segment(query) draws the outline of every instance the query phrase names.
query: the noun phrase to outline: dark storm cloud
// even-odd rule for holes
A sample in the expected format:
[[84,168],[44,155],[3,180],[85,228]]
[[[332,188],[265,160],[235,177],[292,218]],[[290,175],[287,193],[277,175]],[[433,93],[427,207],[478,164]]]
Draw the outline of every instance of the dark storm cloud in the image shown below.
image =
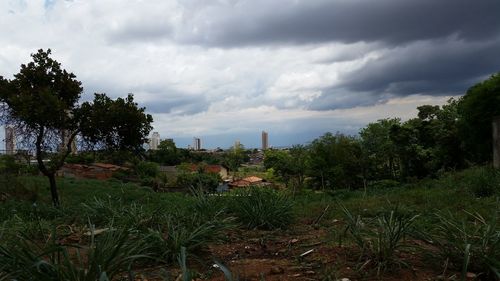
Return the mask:
[[[372,0],[328,1],[275,1],[254,0],[250,1],[242,1],[232,5],[210,6],[197,14],[193,20],[189,20],[191,30],[196,30],[185,38],[190,43],[232,47],[251,45],[261,45],[277,43],[305,44],[334,41],[347,43],[363,41],[368,42],[380,41],[394,45],[413,41],[440,38],[455,34],[466,40],[476,40],[497,35],[500,30],[500,1],[496,0]],[[182,30],[188,34],[189,30]]]
[[308,107],[314,110],[327,110],[360,106],[365,106],[383,103],[391,98],[418,94],[438,96],[443,95],[463,95],[468,88],[492,74],[500,70],[500,58],[497,54],[500,49],[500,39],[481,42],[475,42],[452,39],[442,39],[419,42],[401,47],[396,47],[385,50],[380,50],[381,54],[378,58],[367,62],[365,66],[350,72],[344,72],[340,77],[341,83],[333,87],[322,89],[322,95]]
[[498,53],[500,49],[500,40],[480,42],[452,41],[439,40],[418,43],[403,47],[394,48],[379,58],[369,62],[366,66],[358,70],[344,74],[342,78],[344,86],[353,91],[369,91],[382,93],[389,92],[398,95],[421,94],[463,94],[464,90],[477,80],[500,70],[500,57]]

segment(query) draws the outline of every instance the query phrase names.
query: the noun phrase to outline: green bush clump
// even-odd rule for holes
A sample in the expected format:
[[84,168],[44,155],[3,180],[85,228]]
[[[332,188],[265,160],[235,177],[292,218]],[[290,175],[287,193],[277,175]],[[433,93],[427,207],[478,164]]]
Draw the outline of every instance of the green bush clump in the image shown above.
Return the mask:
[[243,225],[250,229],[256,228],[269,230],[287,227],[294,220],[293,209],[293,202],[289,196],[283,192],[268,188],[253,187],[248,189],[242,190],[232,193],[233,196],[230,205],[230,210]]
[[467,272],[473,272],[481,276],[481,280],[498,280],[500,277],[500,227],[498,224],[498,210],[491,219],[487,220],[479,214],[467,213],[467,218],[460,219],[450,214],[437,213],[436,216],[439,221],[435,232],[430,235],[427,240],[438,250],[429,250],[427,253],[437,261],[448,261],[448,267],[461,271],[464,279]]
[[72,245],[60,243],[54,231],[50,237],[45,237],[46,243],[42,243],[26,235],[21,234],[9,241],[0,244],[0,280],[54,280],[85,281],[98,280],[107,281],[112,280],[119,274],[128,272],[130,276],[132,274],[131,265],[139,259],[146,258],[149,250],[148,246],[145,241],[134,236],[127,230],[118,231],[109,230],[97,237],[92,233],[87,245]]
[[405,240],[413,231],[413,224],[419,215],[406,215],[400,212],[397,207],[394,209],[379,215],[372,219],[363,218],[358,215],[354,215],[345,207],[341,206],[346,223],[344,234],[351,238],[361,251],[360,258],[362,262],[362,268],[367,267],[371,265],[377,269],[377,276],[382,272],[407,265],[396,256],[397,252],[407,247]]
[[464,182],[466,186],[475,197],[487,197],[492,196],[500,191],[500,171],[496,170],[491,167],[481,167],[479,168],[475,168],[465,171],[464,176]]

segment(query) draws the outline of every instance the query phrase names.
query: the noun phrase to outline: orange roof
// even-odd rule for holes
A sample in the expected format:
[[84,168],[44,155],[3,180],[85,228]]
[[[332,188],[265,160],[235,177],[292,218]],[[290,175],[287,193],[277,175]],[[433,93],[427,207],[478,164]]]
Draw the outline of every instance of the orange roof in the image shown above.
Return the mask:
[[247,177],[242,180],[249,182],[250,183],[262,182],[263,180],[264,179],[254,176],[249,176],[251,177]]
[[250,186],[251,184],[251,183],[245,180],[237,180],[235,181],[234,181],[228,184],[231,186],[238,187],[243,187]]
[[[207,165],[204,167],[204,171],[208,173],[220,173],[222,169],[222,166],[218,165]],[[196,164],[191,164],[190,166],[190,170],[194,172],[195,171],[197,171],[198,167]]]

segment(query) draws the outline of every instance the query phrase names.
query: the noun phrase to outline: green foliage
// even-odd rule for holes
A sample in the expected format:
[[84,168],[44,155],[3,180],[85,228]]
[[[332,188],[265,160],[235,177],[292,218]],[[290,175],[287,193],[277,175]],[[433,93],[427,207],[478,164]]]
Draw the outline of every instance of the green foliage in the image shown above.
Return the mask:
[[152,162],[140,161],[134,166],[134,170],[139,178],[155,178],[159,173],[159,168],[158,164]]
[[190,188],[197,188],[195,189],[201,188],[207,192],[215,192],[221,181],[222,181],[219,174],[211,173],[200,172],[196,172],[190,173],[186,172],[178,175],[177,178],[177,184],[179,187]]
[[500,115],[500,74],[496,73],[486,80],[475,85],[468,89],[467,93],[463,96],[459,103],[459,111],[461,118],[461,126],[462,128],[460,136],[464,141],[468,158],[476,163],[482,163],[486,161],[491,161],[492,157],[491,149],[492,145],[491,129],[491,125],[493,118]]
[[[20,130],[24,140],[31,140],[30,148],[35,148],[38,167],[41,173],[49,179],[53,205],[59,207],[59,197],[56,184],[55,173],[61,168],[70,152],[72,143],[77,136],[89,147],[98,149],[139,151],[151,129],[152,117],[135,103],[132,95],[114,100],[103,94],[96,94],[92,102],[78,103],[83,89],[80,81],[76,80],[76,76],[61,68],[60,63],[50,57],[51,49],[45,51],[41,49],[36,53],[31,55],[34,61],[22,65],[19,73],[15,74],[13,80],[7,80],[0,76],[0,103],[3,103],[0,122],[13,125]],[[51,161],[43,161],[46,157]]]
[[119,231],[109,230],[98,237],[94,236],[93,231],[87,246],[64,244],[59,242],[52,231],[52,236],[45,245],[25,235],[20,235],[15,240],[0,245],[0,280],[65,280],[76,281],[111,280],[120,273],[131,272],[131,265],[137,260],[145,257],[148,249],[144,241],[134,238],[127,230]]
[[158,146],[158,150],[150,150],[148,151],[151,161],[159,163],[163,165],[176,165],[181,163],[181,155],[175,144],[174,140],[162,140]]
[[354,215],[345,207],[341,205],[346,223],[344,233],[348,233],[351,238],[361,250],[362,267],[367,267],[370,263],[375,266],[378,275],[384,271],[392,269],[396,266],[406,265],[396,256],[397,252],[406,247],[405,240],[408,235],[412,233],[412,229],[415,219],[419,216],[406,216],[398,212],[397,208],[388,212],[378,216],[373,220],[367,220],[358,215]]
[[435,231],[428,239],[437,250],[437,251],[432,250],[428,253],[438,261],[449,260],[449,266],[453,269],[462,270],[462,274],[469,272],[473,272],[482,275],[482,280],[495,280],[500,278],[500,228],[498,224],[498,208],[491,219],[487,220],[478,213],[467,213],[467,217],[463,219],[458,218],[450,213],[446,215],[442,213],[436,213],[439,222]]
[[362,153],[361,146],[358,139],[340,134],[335,135],[328,133],[313,141],[309,149],[309,154],[308,175],[312,178],[313,182],[317,187],[333,189],[336,188],[357,188],[362,186],[362,176],[363,172],[361,163],[362,159]]
[[363,150],[364,157],[366,158],[368,168],[367,175],[370,178],[390,178],[395,179],[398,172],[399,164],[394,144],[394,143],[390,137],[391,126],[398,125],[402,122],[397,117],[392,119],[383,119],[376,121],[378,122],[368,124],[367,126],[360,130],[361,143]]
[[294,220],[293,209],[293,202],[288,195],[282,192],[267,188],[252,187],[244,190],[239,190],[233,193],[232,201],[230,205],[230,210],[244,226],[251,229],[255,228],[264,229],[277,229],[286,227]]
[[500,171],[496,170],[491,167],[481,167],[467,170],[463,174],[463,183],[469,191],[476,197],[487,197],[495,195],[500,193]]

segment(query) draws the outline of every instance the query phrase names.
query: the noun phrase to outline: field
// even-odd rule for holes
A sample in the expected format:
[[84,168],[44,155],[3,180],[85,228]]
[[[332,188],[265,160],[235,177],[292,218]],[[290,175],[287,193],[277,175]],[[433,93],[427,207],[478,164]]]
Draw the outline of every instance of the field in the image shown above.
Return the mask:
[[367,190],[312,191],[304,189],[294,195],[282,190],[250,189],[227,193],[222,196],[210,196],[197,191],[182,193],[156,193],[148,188],[114,181],[59,179],[62,206],[58,209],[51,207],[46,179],[41,177],[3,177],[0,182],[0,280],[282,280],[424,280],[498,280],[500,267],[500,227],[498,223],[500,179],[499,173],[484,166],[400,186],[381,186]]

